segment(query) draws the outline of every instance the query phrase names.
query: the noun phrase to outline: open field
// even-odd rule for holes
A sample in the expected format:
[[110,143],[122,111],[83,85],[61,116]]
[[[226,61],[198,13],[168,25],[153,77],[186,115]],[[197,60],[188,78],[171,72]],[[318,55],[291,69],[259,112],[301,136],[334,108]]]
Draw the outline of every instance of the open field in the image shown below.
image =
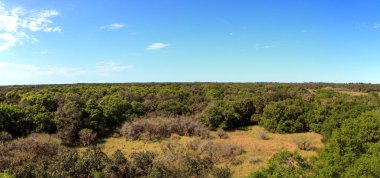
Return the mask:
[[[218,165],[223,166],[228,163],[234,173],[234,177],[246,177],[250,173],[263,167],[267,164],[267,162],[272,155],[278,152],[287,150],[290,151],[298,151],[303,157],[308,158],[315,155],[317,151],[303,151],[298,148],[294,140],[301,138],[306,138],[310,139],[314,147],[317,149],[323,148],[322,137],[321,135],[314,133],[281,134],[267,133],[268,139],[264,140],[259,137],[259,133],[265,130],[261,127],[257,126],[251,126],[243,129],[227,132],[229,137],[228,139],[224,139],[216,138],[216,132],[211,132],[214,137],[213,141],[222,143],[229,142],[243,147],[246,152],[236,158],[242,162],[238,165],[232,165],[228,162],[221,163]],[[128,155],[135,151],[152,151],[161,154],[160,143],[165,140],[153,142],[147,141],[137,141],[127,140],[124,138],[109,138],[104,140],[99,146],[107,155],[110,155],[119,149],[126,155]],[[182,136],[179,142],[184,145],[190,141],[195,140],[197,137],[190,137]],[[257,163],[250,163],[250,161],[253,157],[260,158],[261,161]],[[78,151],[83,151],[86,147],[81,147]]]

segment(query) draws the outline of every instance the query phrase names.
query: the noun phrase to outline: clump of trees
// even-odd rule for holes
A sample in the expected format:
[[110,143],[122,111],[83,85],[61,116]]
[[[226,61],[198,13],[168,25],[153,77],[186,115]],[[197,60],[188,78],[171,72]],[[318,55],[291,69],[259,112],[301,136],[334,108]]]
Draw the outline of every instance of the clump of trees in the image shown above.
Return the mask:
[[303,158],[302,158],[300,154],[296,152],[291,152],[285,151],[275,154],[268,162],[268,167],[266,168],[253,173],[248,177],[253,178],[263,178],[278,177],[287,178],[304,177],[308,177],[309,175],[309,170],[311,169],[311,165]]
[[286,133],[305,132],[309,130],[309,127],[307,121],[308,115],[310,108],[310,104],[305,101],[301,100],[292,100],[288,99],[283,101],[273,102],[267,105],[264,110],[263,115],[259,123],[261,125],[268,130],[272,132],[279,133]]
[[231,101],[219,100],[212,103],[203,111],[200,121],[204,123],[213,129],[219,128],[226,129],[230,129],[240,127],[251,123],[251,116],[255,113],[255,109],[253,104],[251,100],[237,101]]
[[[358,175],[366,177],[376,177],[380,176],[378,166],[374,165],[380,161],[378,155],[378,150],[380,142],[380,111],[365,112],[356,119],[349,119],[343,122],[342,127],[335,130],[329,140],[326,144],[326,148],[319,154],[317,163],[318,169],[316,173],[318,176],[327,177],[331,176],[334,177],[357,177]],[[364,167],[362,163],[371,163]]]

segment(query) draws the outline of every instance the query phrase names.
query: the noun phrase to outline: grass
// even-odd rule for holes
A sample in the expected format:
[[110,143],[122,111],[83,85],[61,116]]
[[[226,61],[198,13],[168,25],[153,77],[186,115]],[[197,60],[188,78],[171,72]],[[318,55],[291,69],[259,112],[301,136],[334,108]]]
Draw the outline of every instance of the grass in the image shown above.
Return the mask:
[[[316,151],[304,151],[299,149],[294,140],[301,138],[308,138],[316,149],[322,148],[323,146],[321,135],[314,133],[286,134],[279,134],[267,133],[268,140],[259,139],[258,134],[263,131],[263,128],[258,126],[254,126],[239,130],[228,132],[228,139],[220,139],[215,131],[211,133],[214,137],[213,141],[218,142],[229,142],[237,145],[241,145],[246,152],[236,158],[242,163],[232,166],[230,162],[220,164],[221,167],[227,163],[234,173],[232,177],[247,177],[252,172],[266,166],[267,162],[272,155],[278,152],[286,150],[291,151],[298,151],[303,156],[307,158],[315,155]],[[104,142],[99,145],[104,152],[108,155],[110,155],[119,148],[126,156],[130,154],[134,151],[151,151],[161,154],[160,142],[152,142],[127,140],[124,138],[109,138],[104,140]],[[196,137],[183,137],[179,140],[180,144],[185,144],[190,141],[196,139]],[[251,159],[256,157],[260,158],[260,161],[253,163]],[[82,151],[86,148],[81,147],[78,151]]]
[[369,94],[365,92],[362,92],[354,91],[344,88],[337,88],[327,87],[324,89],[334,90],[332,91],[338,92],[344,94],[346,94],[352,96],[366,96]]
[[[262,128],[257,126],[253,126],[244,131],[245,130],[240,130],[229,133],[229,141],[233,143],[241,145],[246,150],[246,154],[239,156],[239,159],[243,160],[243,164],[235,166],[231,166],[231,168],[234,172],[234,177],[246,177],[250,173],[263,167],[266,166],[267,162],[272,155],[278,152],[286,150],[291,151],[298,151],[302,156],[307,157],[315,156],[316,152],[314,151],[303,151],[299,149],[294,141],[295,139],[303,137],[309,138],[317,149],[323,147],[322,136],[318,134],[314,133],[287,134],[279,134],[267,133],[269,139],[267,140],[260,139],[257,135],[262,132]],[[260,157],[262,161],[255,164],[250,163],[250,159],[253,157]]]

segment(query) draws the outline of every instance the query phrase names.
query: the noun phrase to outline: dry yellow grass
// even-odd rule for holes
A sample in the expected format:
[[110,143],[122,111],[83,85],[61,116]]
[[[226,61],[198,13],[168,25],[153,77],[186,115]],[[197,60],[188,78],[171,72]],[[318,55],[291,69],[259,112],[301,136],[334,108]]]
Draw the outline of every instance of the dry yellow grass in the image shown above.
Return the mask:
[[[258,133],[264,129],[258,126],[248,127],[247,130],[243,130],[235,131],[229,133],[229,141],[233,143],[241,145],[247,152],[239,157],[243,162],[241,165],[231,166],[231,168],[234,172],[234,177],[246,177],[250,173],[263,167],[267,164],[267,162],[272,155],[278,152],[286,150],[291,151],[299,151],[300,154],[305,157],[311,157],[317,153],[314,151],[305,151],[299,150],[297,146],[294,141],[298,138],[303,137],[309,138],[317,149],[323,147],[322,136],[318,134],[314,133],[287,134],[276,134],[268,133],[269,140],[263,140],[259,138]],[[248,161],[253,157],[260,157],[262,161],[259,163],[253,164]]]
[[[239,165],[232,165],[229,163],[223,163],[228,164],[234,173],[234,177],[247,177],[251,172],[259,169],[265,166],[272,155],[278,152],[286,150],[293,151],[299,151],[300,154],[305,157],[311,157],[317,153],[314,151],[300,151],[295,143],[295,139],[302,137],[309,138],[317,149],[323,147],[322,136],[318,134],[314,133],[288,134],[276,134],[268,133],[269,140],[263,140],[259,138],[258,133],[264,129],[256,125],[245,129],[228,132],[229,138],[227,139],[218,139],[215,132],[211,133],[216,138],[212,141],[219,142],[230,142],[237,145],[241,145],[246,152],[236,158],[243,162]],[[110,155],[118,149],[122,151],[125,155],[129,155],[134,151],[151,151],[161,154],[160,142],[131,141],[124,138],[109,138],[99,145],[102,150],[108,155]],[[181,137],[179,144],[185,144],[192,140],[197,139],[193,137]],[[260,157],[261,162],[254,164],[250,163],[251,157]],[[85,148],[79,148],[79,151],[83,151]]]
[[332,91],[338,92],[343,94],[347,94],[353,96],[365,96],[369,94],[365,92],[360,92],[352,91],[348,89],[343,88],[339,88],[325,87],[325,89],[334,90]]

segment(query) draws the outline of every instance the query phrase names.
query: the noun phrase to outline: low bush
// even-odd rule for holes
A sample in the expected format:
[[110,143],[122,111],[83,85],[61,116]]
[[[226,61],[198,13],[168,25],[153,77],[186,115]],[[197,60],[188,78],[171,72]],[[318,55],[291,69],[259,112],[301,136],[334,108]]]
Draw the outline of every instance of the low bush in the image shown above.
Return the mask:
[[202,142],[201,140],[192,140],[194,141],[189,141],[186,146],[188,149],[193,151],[201,155],[201,154],[212,155],[213,160],[214,162],[233,161],[236,157],[237,156],[242,154],[246,151],[239,145],[236,145],[229,142],[220,142],[206,141]]
[[154,118],[142,119],[131,122],[128,122],[124,124],[121,130],[122,135],[129,139],[135,140],[139,139],[146,140],[155,140],[163,138],[169,138],[173,134],[177,134],[181,136],[198,136],[202,138],[210,138],[210,134],[208,130],[201,124],[195,121],[190,118],[183,117],[181,118]]
[[218,178],[228,178],[232,177],[232,172],[229,168],[225,168],[221,167],[223,168],[215,168],[212,173],[213,177]]
[[260,163],[262,161],[261,157],[257,156],[254,156],[249,159],[249,163],[254,164]]
[[296,152],[295,153],[286,151],[282,152],[279,152],[272,156],[268,162],[268,167],[260,170],[251,174],[248,178],[260,178],[279,177],[288,178],[303,177],[307,177],[308,172],[310,169],[310,165],[306,160],[302,158],[300,154]]
[[260,138],[262,140],[269,140],[269,137],[266,131],[264,130],[260,130],[259,132],[258,130],[257,136],[258,134],[258,138]]
[[57,154],[59,150],[64,149],[60,144],[60,140],[56,138],[46,134],[32,134],[27,137],[16,139],[12,141],[0,144],[0,171],[6,169],[15,168],[15,167],[42,159],[51,157]]
[[216,133],[219,138],[223,139],[227,139],[230,137],[228,135],[223,129],[219,128]]
[[233,159],[231,162],[231,165],[238,166],[236,165],[240,165],[244,162],[240,159],[235,159],[237,158]]
[[7,132],[2,131],[1,133],[0,131],[0,143],[3,142],[7,142],[11,140],[12,140],[13,136],[12,138],[12,135]]
[[299,137],[301,138],[296,138],[294,141],[297,146],[300,150],[308,151],[315,150],[315,147],[312,142],[310,138],[306,137]]
[[86,146],[90,145],[93,141],[94,143],[94,141],[96,137],[96,133],[92,132],[94,131],[90,129],[82,129],[79,133],[80,140],[80,144],[83,146]]
[[152,152],[146,151],[144,152],[133,152],[130,156],[131,158],[133,175],[137,176],[135,177],[147,176],[153,167],[153,162],[156,156],[156,154]]
[[311,107],[310,104],[302,100],[287,99],[283,101],[273,102],[267,105],[264,110],[262,117],[259,124],[268,130],[272,132],[279,133],[289,133],[304,132],[309,131],[309,127],[307,123],[308,114]]

